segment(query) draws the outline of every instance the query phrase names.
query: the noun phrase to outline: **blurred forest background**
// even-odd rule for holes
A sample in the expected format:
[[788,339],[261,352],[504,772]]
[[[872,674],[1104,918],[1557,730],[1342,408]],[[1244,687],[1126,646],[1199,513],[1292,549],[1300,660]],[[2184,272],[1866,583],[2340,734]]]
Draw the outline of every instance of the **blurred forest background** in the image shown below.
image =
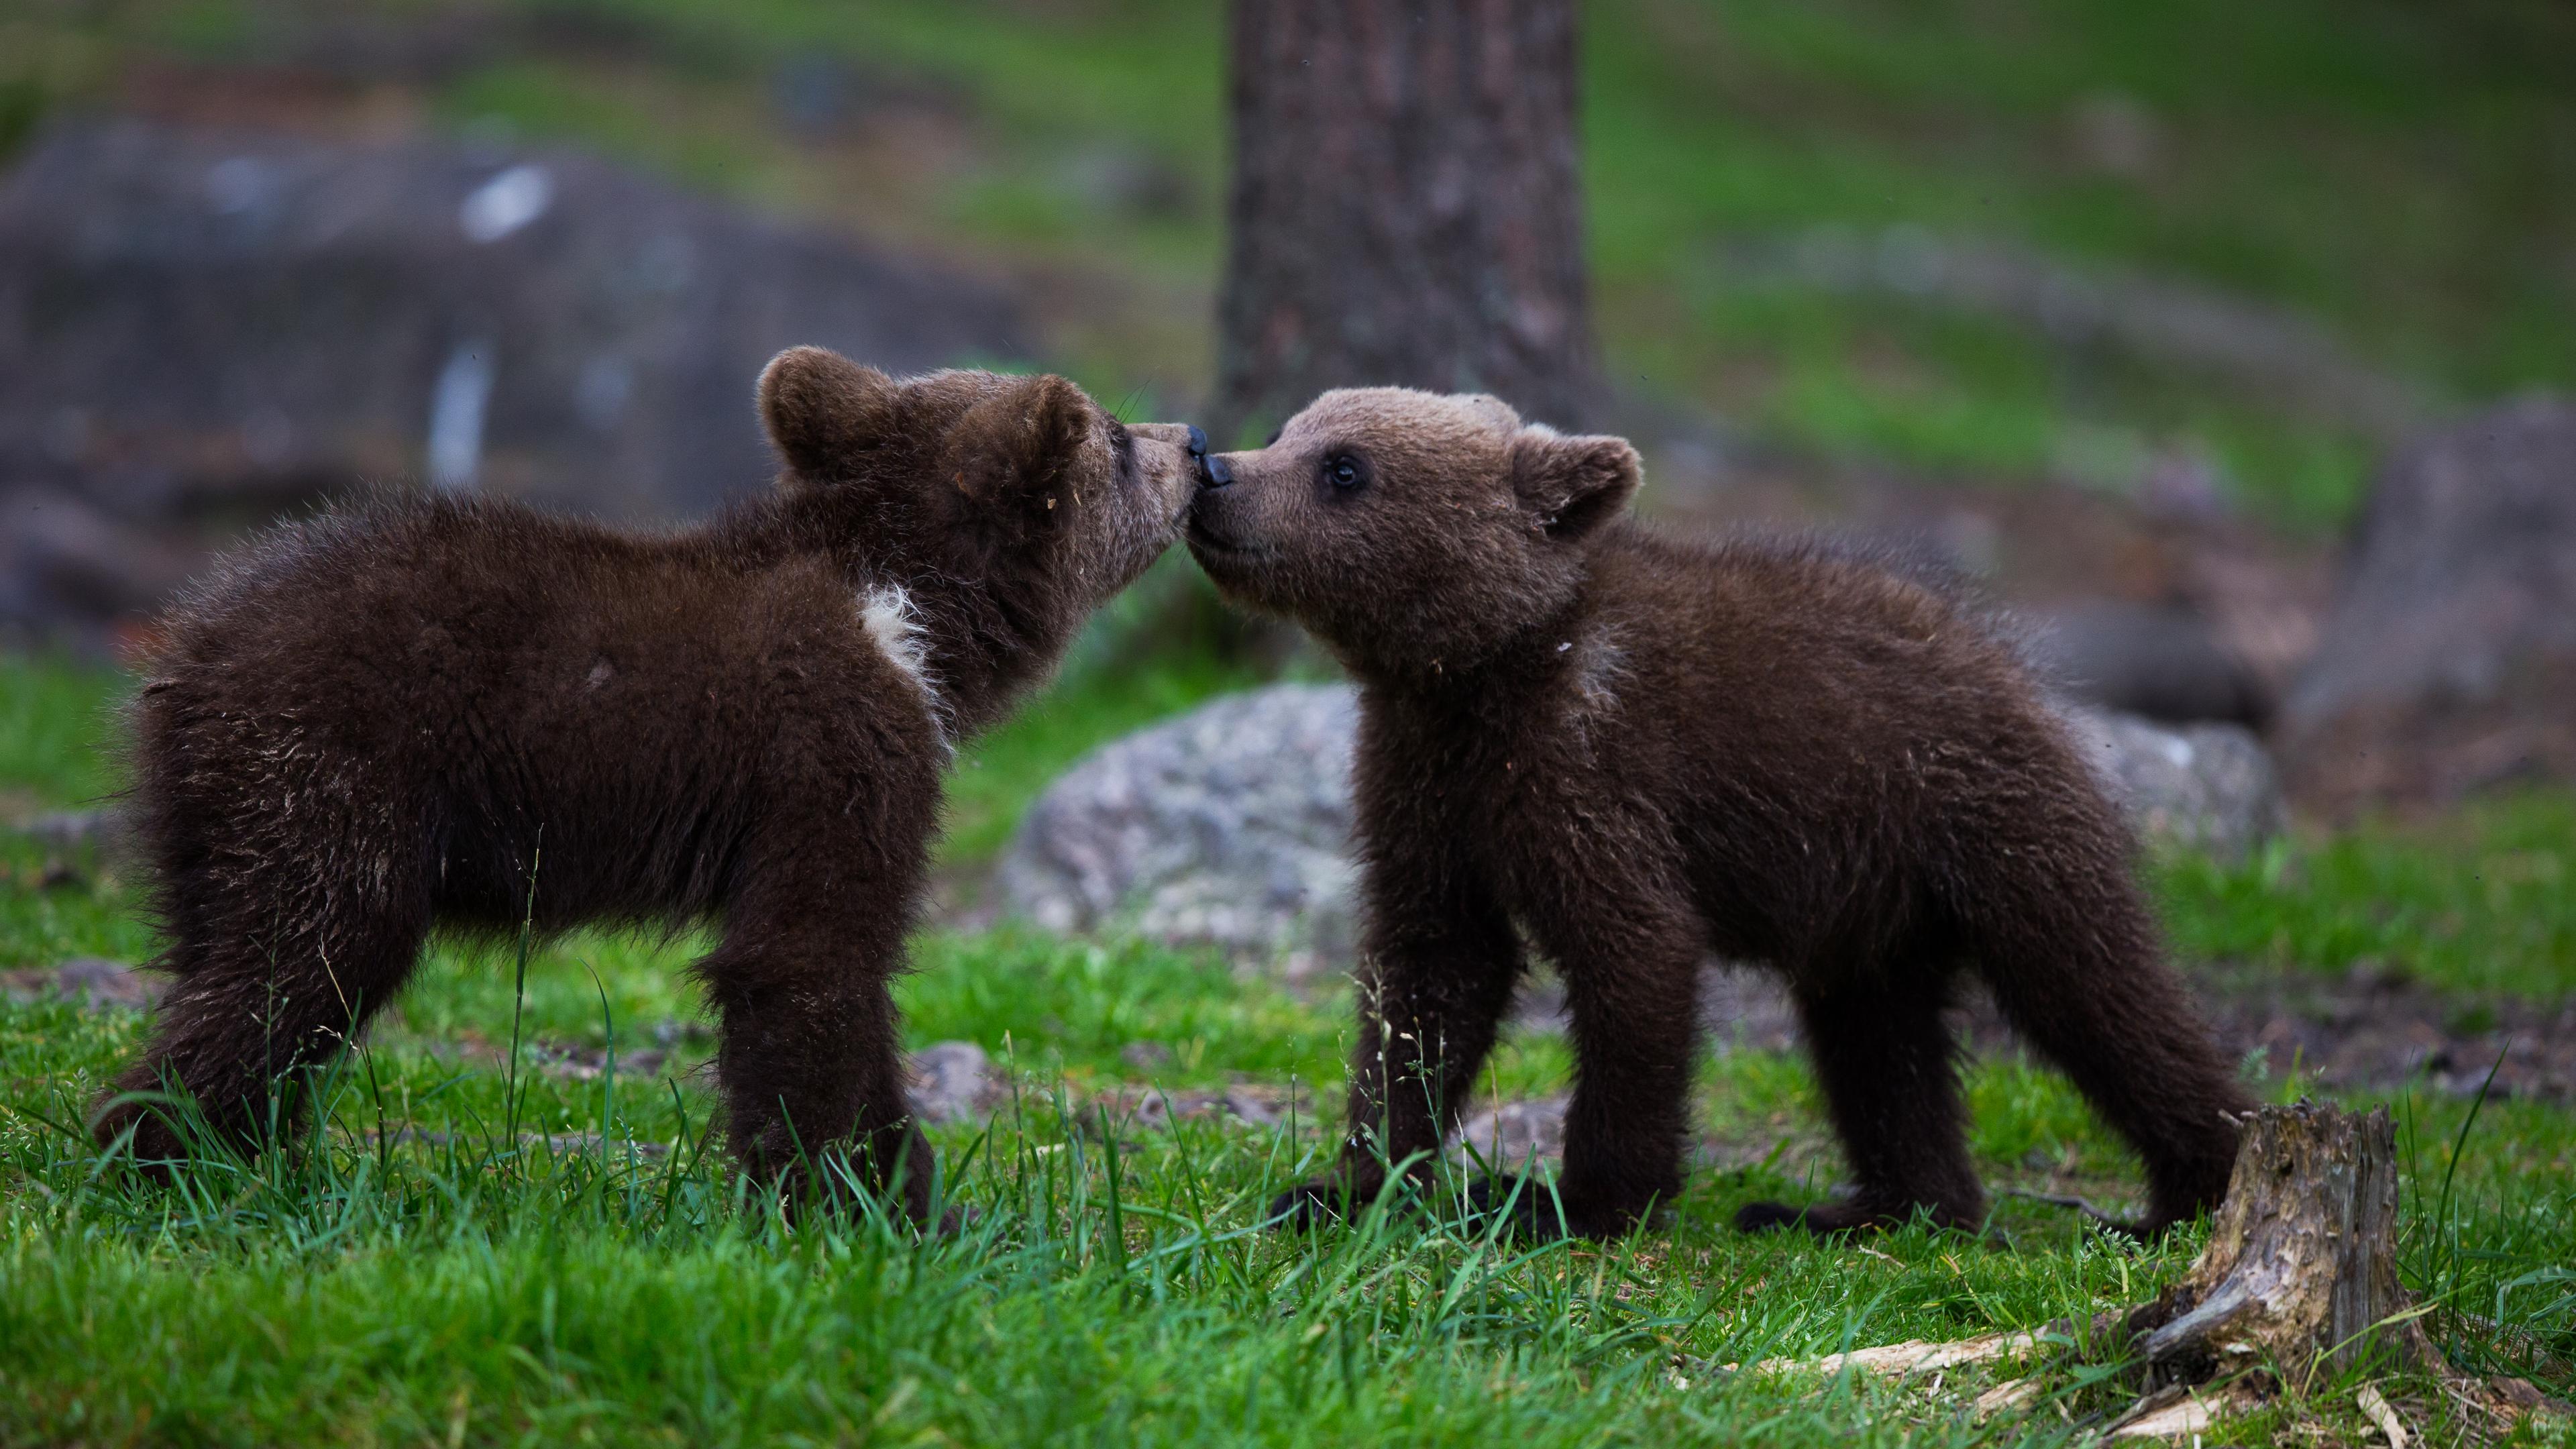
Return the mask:
[[[971,363],[1062,369],[1134,417],[1202,419],[1253,443],[1292,401],[1219,340],[1266,274],[1228,253],[1230,100],[1229,63],[1227,7],[1174,0],[810,5],[774,0],[383,0],[13,0],[0,33],[0,611],[14,638],[102,655],[240,529],[372,482],[496,488],[619,517],[685,519],[766,480],[748,380],[775,346],[819,340],[896,369]],[[2323,649],[2345,540],[2386,460],[2512,396],[2576,384],[2576,11],[2526,0],[2121,4],[2103,0],[1599,0],[1578,9],[1573,84],[1580,236],[1564,347],[1590,367],[1580,422],[1633,435],[1649,455],[1647,509],[1686,524],[1823,521],[1932,550],[2024,609],[2072,672],[2145,714],[2273,726]],[[1281,646],[1223,621],[1177,557],[1097,630],[1036,748],[1046,769],[1141,718],[1278,667]],[[2400,780],[2292,777],[2319,804],[2448,794],[2558,763],[2557,736],[2450,754]],[[1251,74],[1319,126],[1367,97],[1368,66],[1307,58],[1293,77]],[[1336,33],[1332,7],[1269,6],[1267,23]],[[988,849],[1008,820],[982,820],[968,781],[958,829]]]
[[[2378,448],[2414,414],[2576,377],[2576,201],[2567,184],[2576,146],[2576,16],[2542,3],[2108,4],[1603,0],[1582,11],[1583,167],[1600,328],[1612,376],[1647,400],[1715,410],[1742,434],[1788,451],[1984,481],[2056,479],[2122,492],[2176,456],[2212,473],[2227,499],[2292,528],[2331,528],[2348,514]],[[0,48],[0,143],[20,155],[53,125],[106,114],[366,144],[435,136],[495,146],[575,145],[713,196],[1006,284],[1029,310],[1029,346],[1108,394],[1148,387],[1153,412],[1196,404],[1211,378],[1226,168],[1224,7],[1209,3],[807,4],[693,0],[498,4],[16,0]],[[2156,290],[2232,320],[2195,345],[2121,322]]]

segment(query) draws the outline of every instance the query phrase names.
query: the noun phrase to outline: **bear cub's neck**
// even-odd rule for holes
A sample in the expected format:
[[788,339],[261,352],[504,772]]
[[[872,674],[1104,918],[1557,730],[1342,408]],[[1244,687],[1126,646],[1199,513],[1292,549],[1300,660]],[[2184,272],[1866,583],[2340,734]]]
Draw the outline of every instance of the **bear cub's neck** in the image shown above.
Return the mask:
[[1602,617],[1612,606],[1617,587],[1614,577],[1599,566],[1626,530],[1616,527],[1586,545],[1584,565],[1561,600],[1535,608],[1532,623],[1506,633],[1473,653],[1441,654],[1338,648],[1333,651],[1369,699],[1447,715],[1464,714],[1493,719],[1546,709],[1568,681],[1598,669]]
[[889,626],[909,639],[943,732],[952,743],[972,737],[1002,718],[1022,693],[1050,673],[1071,640],[1080,616],[1073,601],[1043,579],[1001,575],[969,579],[907,544],[900,532],[851,515],[836,499],[810,495],[765,498],[743,505],[714,528],[718,547],[737,553],[745,568],[782,568],[801,558],[822,561],[838,573],[861,612],[894,610],[895,618],[871,620],[871,631],[891,655],[900,645],[884,637]]

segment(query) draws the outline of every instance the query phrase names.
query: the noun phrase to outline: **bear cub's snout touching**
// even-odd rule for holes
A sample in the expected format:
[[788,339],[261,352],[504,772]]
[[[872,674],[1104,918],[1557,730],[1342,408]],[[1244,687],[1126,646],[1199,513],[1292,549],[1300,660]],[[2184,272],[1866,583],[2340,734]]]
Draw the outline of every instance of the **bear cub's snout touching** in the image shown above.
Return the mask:
[[1304,624],[1356,677],[1362,711],[1355,784],[1364,910],[1360,1024],[1341,1169],[1277,1205],[1301,1225],[1376,1195],[1392,1162],[1424,1176],[1473,1086],[1533,945],[1563,976],[1577,1068],[1555,1201],[1522,1191],[1512,1212],[1523,1228],[1620,1234],[1680,1190],[1701,963],[1713,955],[1767,966],[1787,979],[1855,1186],[1847,1202],[1745,1207],[1739,1225],[1840,1231],[1930,1220],[1975,1229],[1987,1207],[1969,1156],[1944,1007],[1964,975],[1981,979],[2023,1040],[2065,1073],[2146,1163],[2149,1233],[2194,1216],[2224,1195],[2246,1100],[2160,952],[2120,814],[2011,648],[1939,589],[1845,549],[1783,541],[1679,542],[1621,516],[1641,469],[1627,442],[1530,426],[1499,400],[1374,388],[1325,393],[1265,448],[1215,458],[1187,526],[1192,552],[1226,596]]
[[889,985],[920,895],[949,752],[1051,668],[1088,612],[1137,576],[1175,537],[1203,462],[1195,428],[1122,425],[1065,379],[950,370],[901,381],[816,348],[777,357],[759,380],[758,407],[784,468],[775,489],[693,529],[658,535],[622,531],[487,497],[388,497],[268,534],[175,610],[130,712],[137,810],[173,979],[143,1055],[112,1087],[95,1124],[105,1142],[131,1130],[138,1159],[170,1160],[185,1146],[172,1124],[128,1094],[184,1087],[219,1133],[257,1146],[281,1080],[330,1057],[399,992],[431,930],[490,935],[583,924],[715,923],[721,942],[695,969],[720,1019],[717,1064],[731,1149],[751,1174],[775,1182],[817,1153],[846,1150],[919,1221],[931,1203],[931,1155],[909,1119]]

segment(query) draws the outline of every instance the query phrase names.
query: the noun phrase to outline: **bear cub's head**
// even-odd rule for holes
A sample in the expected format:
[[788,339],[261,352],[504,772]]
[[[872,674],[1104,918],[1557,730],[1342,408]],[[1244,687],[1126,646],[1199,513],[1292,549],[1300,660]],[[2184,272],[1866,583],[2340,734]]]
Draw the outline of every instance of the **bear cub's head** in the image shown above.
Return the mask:
[[1187,532],[1191,551],[1223,594],[1252,608],[1293,618],[1359,671],[1461,671],[1573,606],[1587,570],[1586,546],[1619,513],[1640,481],[1639,455],[1619,437],[1566,435],[1529,423],[1496,397],[1373,388],[1329,391],[1287,422],[1268,447],[1219,456],[1193,504]]
[[1132,581],[1176,538],[1203,458],[1204,439],[1188,425],[1124,425],[1064,378],[952,369],[899,380],[820,348],[799,346],[772,359],[759,382],[759,413],[786,469],[779,483],[791,504],[898,576],[888,583],[936,583],[1015,600],[1010,610],[1026,626],[1069,632],[1082,616]]

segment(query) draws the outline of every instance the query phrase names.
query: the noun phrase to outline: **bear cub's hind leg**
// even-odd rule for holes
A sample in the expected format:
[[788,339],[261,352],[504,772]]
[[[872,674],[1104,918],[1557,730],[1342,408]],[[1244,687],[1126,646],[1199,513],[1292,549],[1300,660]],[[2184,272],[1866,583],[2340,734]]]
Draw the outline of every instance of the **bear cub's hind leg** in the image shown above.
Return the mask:
[[301,1113],[281,1115],[278,1091],[299,1073],[330,1061],[398,991],[415,966],[431,920],[424,874],[396,860],[376,881],[334,890],[322,882],[256,871],[234,880],[208,871],[164,870],[162,913],[173,938],[160,963],[175,978],[159,1005],[144,1053],[112,1082],[93,1110],[92,1131],[103,1146],[132,1130],[131,1155],[141,1163],[169,1163],[189,1156],[189,1144],[164,1110],[128,1096],[176,1090],[191,1096],[215,1135],[239,1150],[256,1151],[273,1131],[291,1138],[302,1124]]
[[2073,908],[2058,920],[2005,919],[1988,924],[1979,954],[1997,1004],[2018,1035],[2068,1076],[2102,1120],[2135,1147],[2147,1171],[2148,1204],[2136,1235],[2152,1237],[2217,1206],[2225,1196],[2239,1147],[2239,1122],[2255,1105],[2193,1009],[2185,985],[2160,958],[2148,909],[2126,880],[2092,893],[2063,892]]
[[1856,1186],[1850,1201],[1795,1208],[1774,1202],[1752,1202],[1738,1211],[1736,1225],[1747,1232],[1798,1225],[1820,1235],[1898,1227],[1920,1211],[1938,1226],[1974,1230],[1982,1225],[1986,1202],[1969,1157],[1956,1072],[1955,1044],[1940,1014],[1946,996],[1942,973],[1924,972],[1801,985],[1795,990],[1808,1050]]

